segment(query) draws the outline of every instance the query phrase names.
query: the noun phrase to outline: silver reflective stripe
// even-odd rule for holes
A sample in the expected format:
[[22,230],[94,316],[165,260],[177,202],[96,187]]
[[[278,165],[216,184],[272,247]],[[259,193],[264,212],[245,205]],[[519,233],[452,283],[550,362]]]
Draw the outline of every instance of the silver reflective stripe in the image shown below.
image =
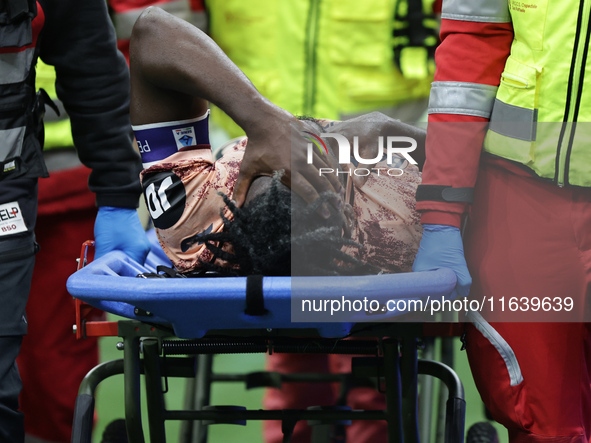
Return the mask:
[[433,82],[430,95],[428,113],[431,114],[455,114],[468,115],[489,118],[490,116],[497,90],[495,86],[474,83],[462,82],[453,82],[442,81],[438,82]]
[[25,131],[25,127],[18,127],[4,130],[0,130],[0,140],[3,140],[0,144],[0,162],[3,162],[7,159],[17,157],[21,155]]
[[510,386],[516,386],[524,380],[516,357],[513,351],[507,342],[503,338],[482,316],[478,311],[471,311],[467,313],[467,318],[471,320],[474,325],[482,334],[497,350],[503,359],[510,377]]
[[489,129],[501,135],[525,141],[536,141],[537,109],[529,109],[507,104],[495,98]]
[[443,0],[441,18],[453,20],[492,23],[507,23],[511,22],[508,4],[508,0]]
[[[145,8],[143,7],[124,12],[116,13],[113,19],[117,37],[119,39],[127,40],[130,39],[133,26]],[[157,6],[173,15],[186,21],[190,21],[191,17],[189,0],[176,0],[164,3],[158,3]]]
[[22,82],[27,78],[33,59],[35,48],[33,47],[14,53],[4,53],[0,54],[0,84],[8,84]]

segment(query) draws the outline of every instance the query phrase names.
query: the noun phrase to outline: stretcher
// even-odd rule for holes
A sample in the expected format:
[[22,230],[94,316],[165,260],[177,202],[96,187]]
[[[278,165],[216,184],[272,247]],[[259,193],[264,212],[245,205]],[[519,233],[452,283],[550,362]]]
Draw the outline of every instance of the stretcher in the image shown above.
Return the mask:
[[[457,324],[439,323],[397,322],[395,317],[407,314],[402,312],[357,313],[346,322],[293,322],[290,315],[292,304],[292,279],[288,277],[266,277],[253,280],[245,277],[163,278],[137,278],[140,274],[157,273],[160,265],[170,266],[170,262],[156,245],[142,266],[122,252],[116,250],[86,265],[88,241],[81,254],[79,270],[69,278],[67,286],[77,305],[77,337],[114,335],[122,337],[123,359],[100,364],[89,373],[81,384],[77,400],[72,438],[72,443],[90,443],[94,408],[94,390],[101,381],[115,374],[124,374],[125,418],[129,443],[144,443],[140,402],[141,374],[145,381],[150,442],[166,442],[165,421],[180,420],[195,426],[189,434],[199,443],[207,441],[207,425],[219,423],[245,424],[245,420],[281,420],[285,443],[289,441],[297,421],[307,420],[309,425],[347,425],[352,420],[387,420],[389,442],[419,442],[417,402],[417,374],[425,374],[441,379],[448,389],[444,443],[463,443],[465,404],[462,383],[450,367],[435,361],[418,359],[417,342],[420,337],[458,335]],[[217,406],[209,404],[209,385],[216,379],[211,370],[211,356],[223,353],[334,353],[354,355],[351,376],[355,381],[366,380],[385,392],[386,410],[353,410],[345,406],[315,407],[304,410],[248,410],[240,406]],[[358,299],[369,296],[383,303],[393,299],[416,300],[449,296],[456,283],[454,272],[445,269],[430,272],[353,277],[306,277],[298,283],[298,297],[334,296]],[[187,410],[166,410],[162,382],[171,377],[185,377],[196,381],[196,399]],[[276,386],[283,382],[308,380],[309,375],[256,373],[243,375],[242,379],[260,386]],[[116,322],[85,321],[89,309],[99,309],[126,318]],[[318,375],[318,381],[343,381],[342,375]]]

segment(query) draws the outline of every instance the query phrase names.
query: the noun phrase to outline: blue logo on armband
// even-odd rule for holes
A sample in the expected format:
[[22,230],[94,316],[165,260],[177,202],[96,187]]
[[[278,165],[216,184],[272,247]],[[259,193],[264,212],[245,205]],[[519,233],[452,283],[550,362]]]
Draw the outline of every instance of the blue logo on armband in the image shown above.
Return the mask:
[[138,148],[141,155],[144,168],[147,168],[156,163],[163,160],[181,150],[193,146],[209,144],[208,123],[209,110],[205,115],[195,119],[173,122],[149,124],[137,126],[133,126]]
[[194,141],[196,139],[193,126],[189,127],[183,128],[173,130],[173,134],[175,138],[176,144],[178,149],[182,149],[182,148],[191,146],[195,144]]

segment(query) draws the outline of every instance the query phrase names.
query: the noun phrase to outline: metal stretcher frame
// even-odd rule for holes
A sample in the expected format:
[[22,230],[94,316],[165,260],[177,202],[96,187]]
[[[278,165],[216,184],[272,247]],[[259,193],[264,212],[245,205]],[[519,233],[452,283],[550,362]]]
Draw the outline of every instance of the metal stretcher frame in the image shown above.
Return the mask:
[[[448,388],[445,435],[445,443],[463,443],[465,404],[462,383],[450,367],[434,361],[422,361],[417,359],[417,338],[427,336],[458,335],[457,324],[391,322],[367,323],[291,323],[290,318],[290,277],[264,277],[263,292],[268,315],[252,316],[245,315],[246,278],[146,279],[135,278],[139,273],[152,272],[167,259],[157,252],[150,252],[146,265],[141,266],[119,251],[114,251],[78,270],[68,281],[68,290],[77,300],[77,335],[116,335],[123,338],[124,359],[104,363],[91,370],[81,385],[77,400],[72,439],[72,443],[90,443],[94,406],[94,390],[102,380],[116,374],[124,373],[125,413],[129,443],[144,443],[140,406],[140,374],[145,376],[150,438],[153,443],[166,441],[165,420],[197,420],[199,443],[207,438],[203,425],[218,423],[241,423],[245,420],[282,420],[286,443],[297,421],[308,420],[309,424],[348,424],[352,420],[387,420],[389,442],[419,442],[417,402],[417,374],[427,374],[441,379]],[[239,407],[219,407],[199,404],[197,410],[166,410],[162,388],[162,377],[194,377],[202,389],[213,379],[207,368],[196,368],[198,359],[203,365],[203,356],[226,352],[239,353],[259,352],[332,353],[372,356],[352,359],[354,376],[385,380],[386,410],[352,410],[347,407],[312,408],[307,410],[249,410]],[[384,299],[401,298],[413,299],[448,295],[455,286],[455,275],[449,269],[430,272],[356,277],[356,284],[346,285],[350,291],[344,296],[362,297],[364,292],[381,293]],[[130,319],[117,322],[84,322],[86,304]],[[340,288],[339,296],[343,294],[343,285],[326,284],[334,277],[311,277],[311,288]],[[356,336],[358,340],[341,340],[347,336]],[[199,402],[208,403],[208,395],[204,395]],[[86,262],[84,247],[81,262]]]

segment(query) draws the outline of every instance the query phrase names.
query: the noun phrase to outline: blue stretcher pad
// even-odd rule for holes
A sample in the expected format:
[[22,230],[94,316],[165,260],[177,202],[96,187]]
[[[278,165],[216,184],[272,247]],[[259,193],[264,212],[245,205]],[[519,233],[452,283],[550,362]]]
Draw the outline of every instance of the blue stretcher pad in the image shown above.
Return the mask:
[[[268,313],[261,316],[245,315],[246,277],[176,278],[135,278],[138,274],[155,271],[157,264],[170,265],[165,256],[157,251],[151,251],[145,265],[140,265],[121,251],[113,251],[74,273],[68,280],[67,288],[71,295],[95,307],[117,315],[150,323],[169,325],[179,338],[200,338],[210,330],[315,328],[322,337],[342,337],[348,334],[354,323],[369,321],[366,312],[361,312],[349,322],[291,322],[292,295],[292,277],[264,277],[263,282],[264,305]],[[345,277],[297,277],[297,298],[334,297],[361,300],[365,297],[385,303],[391,299],[420,300],[447,298],[457,283],[455,274],[448,269],[427,272]],[[387,312],[383,314],[372,315],[371,321],[392,321],[393,317],[404,313],[396,312]],[[136,314],[137,308],[150,313],[150,316]]]

